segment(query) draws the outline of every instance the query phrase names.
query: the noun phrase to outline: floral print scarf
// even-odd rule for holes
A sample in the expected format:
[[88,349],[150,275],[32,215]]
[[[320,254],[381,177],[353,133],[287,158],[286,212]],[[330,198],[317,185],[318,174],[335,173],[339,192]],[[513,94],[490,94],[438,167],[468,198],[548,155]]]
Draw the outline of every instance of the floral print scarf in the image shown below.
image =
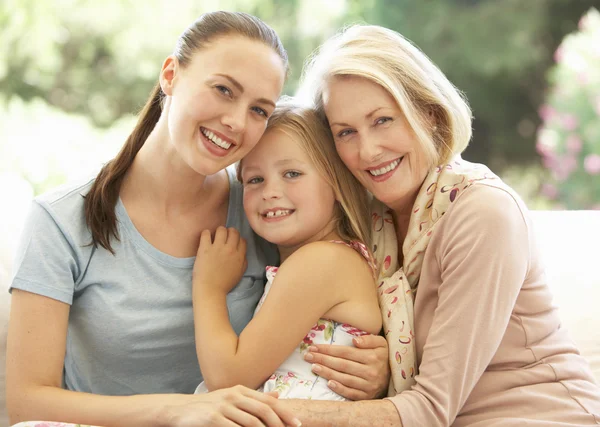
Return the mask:
[[417,196],[409,223],[408,233],[403,243],[403,266],[398,268],[398,246],[391,209],[374,199],[372,206],[373,245],[372,250],[379,268],[378,291],[379,302],[382,313],[385,336],[388,342],[391,373],[391,378],[388,395],[392,396],[410,388],[417,373],[416,347],[414,341],[414,320],[413,303],[417,290],[424,256],[431,237],[439,221],[461,192],[474,184],[483,182],[501,186],[503,182],[485,166],[467,162],[457,156],[448,164],[437,166],[427,176]]

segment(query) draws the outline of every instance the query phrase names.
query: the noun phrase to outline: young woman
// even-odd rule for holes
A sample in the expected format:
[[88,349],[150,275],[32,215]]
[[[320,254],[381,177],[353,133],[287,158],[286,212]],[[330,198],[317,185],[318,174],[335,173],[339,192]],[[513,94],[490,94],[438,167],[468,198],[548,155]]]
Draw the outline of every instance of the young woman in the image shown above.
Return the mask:
[[172,55],[165,60],[156,86],[121,152],[87,183],[61,188],[35,199],[22,240],[12,284],[12,303],[7,352],[7,404],[11,421],[48,420],[109,426],[255,425],[260,422],[272,426],[298,424],[274,397],[239,387],[199,396],[191,394],[202,379],[195,351],[192,300],[192,271],[202,230],[216,230],[219,226],[236,227],[248,243],[248,268],[228,298],[234,328],[240,332],[251,317],[261,295],[265,265],[278,261],[276,250],[252,233],[241,211],[241,195],[232,173],[225,170],[256,146],[283,87],[287,69],[287,55],[274,31],[258,19],[242,13],[216,12],[203,15],[182,34]]
[[529,214],[521,199],[485,166],[465,162],[459,157],[471,138],[471,112],[465,100],[443,74],[418,48],[394,31],[375,26],[354,26],[327,41],[306,69],[304,93],[309,94],[330,125],[337,151],[347,167],[374,197],[372,209],[373,251],[381,269],[378,283],[392,371],[392,397],[384,401],[336,403],[337,411],[289,402],[305,426],[335,425],[492,427],[497,426],[588,426],[600,424],[600,391],[586,363],[562,326],[552,301]]
[[[245,269],[245,242],[235,229],[218,229],[213,241],[208,231],[202,235],[194,273],[194,307],[199,361],[203,369],[206,388],[212,390],[239,384],[265,391],[277,391],[280,398],[324,400],[346,400],[327,386],[327,381],[312,372],[310,363],[302,359],[311,345],[322,343],[352,346],[353,337],[380,333],[382,323],[374,281],[375,270],[367,246],[370,230],[367,218],[368,204],[366,191],[344,166],[332,145],[325,142],[332,138],[329,129],[313,110],[299,106],[292,99],[280,103],[271,117],[265,134],[254,149],[240,162],[238,175],[244,186],[244,208],[251,227],[260,236],[278,247],[281,265],[267,267],[267,285],[254,317],[238,337],[228,318],[226,297]],[[201,344],[211,342],[210,348]]]

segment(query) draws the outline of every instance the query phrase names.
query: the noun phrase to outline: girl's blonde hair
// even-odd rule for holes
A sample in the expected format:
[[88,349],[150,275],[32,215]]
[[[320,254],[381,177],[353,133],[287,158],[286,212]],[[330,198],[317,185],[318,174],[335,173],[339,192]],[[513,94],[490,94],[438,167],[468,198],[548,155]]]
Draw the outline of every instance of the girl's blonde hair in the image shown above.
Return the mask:
[[327,83],[331,78],[353,76],[365,78],[385,88],[395,100],[402,111],[415,134],[424,154],[431,166],[446,163],[455,155],[464,151],[470,141],[472,120],[471,111],[465,98],[430,59],[408,40],[397,32],[378,26],[356,25],[343,30],[324,43],[308,60],[304,68],[300,93],[308,97],[320,114],[324,116],[323,93]]
[[[283,97],[270,117],[265,133],[276,129],[281,131],[291,138],[299,142],[318,172],[333,190],[336,198],[336,231],[340,238],[347,242],[356,241],[362,242],[370,249],[371,237],[368,218],[369,206],[368,194],[364,188],[345,166],[335,149],[331,132],[328,125],[318,113],[312,108],[302,105],[290,97]],[[237,174],[240,181],[243,164],[243,158],[237,166]]]

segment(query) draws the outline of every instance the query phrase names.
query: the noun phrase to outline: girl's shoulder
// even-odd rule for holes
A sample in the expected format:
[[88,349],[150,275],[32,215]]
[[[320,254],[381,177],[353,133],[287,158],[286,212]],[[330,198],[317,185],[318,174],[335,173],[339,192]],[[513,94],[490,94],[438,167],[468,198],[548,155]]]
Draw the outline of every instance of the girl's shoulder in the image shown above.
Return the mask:
[[299,270],[306,274],[310,270],[310,274],[314,274],[318,276],[330,278],[334,276],[350,277],[367,273],[372,276],[372,263],[365,246],[354,245],[340,241],[318,241],[306,244],[297,250],[283,263],[279,269],[278,274],[283,270]]

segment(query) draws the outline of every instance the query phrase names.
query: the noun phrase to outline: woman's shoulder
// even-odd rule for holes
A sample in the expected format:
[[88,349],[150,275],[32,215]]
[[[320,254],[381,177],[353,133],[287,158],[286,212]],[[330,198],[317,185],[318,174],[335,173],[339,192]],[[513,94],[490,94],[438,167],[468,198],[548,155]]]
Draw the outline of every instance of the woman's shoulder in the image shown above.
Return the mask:
[[86,225],[84,208],[85,198],[89,191],[93,183],[95,178],[82,181],[65,184],[55,188],[34,198],[29,214],[29,222],[41,232],[50,227],[59,229],[61,233],[75,244],[84,242],[89,243],[89,239],[90,235]]
[[489,225],[490,221],[511,222],[515,221],[520,222],[528,222],[529,212],[524,202],[514,190],[502,182],[499,183],[493,182],[482,182],[474,184],[460,194],[447,211],[445,215],[451,218],[455,221],[460,221],[468,217],[472,217],[478,221]]
[[96,178],[92,178],[64,184],[56,187],[34,198],[34,201],[48,210],[59,213],[64,211],[71,215],[74,210],[82,210],[84,206],[84,200]]

